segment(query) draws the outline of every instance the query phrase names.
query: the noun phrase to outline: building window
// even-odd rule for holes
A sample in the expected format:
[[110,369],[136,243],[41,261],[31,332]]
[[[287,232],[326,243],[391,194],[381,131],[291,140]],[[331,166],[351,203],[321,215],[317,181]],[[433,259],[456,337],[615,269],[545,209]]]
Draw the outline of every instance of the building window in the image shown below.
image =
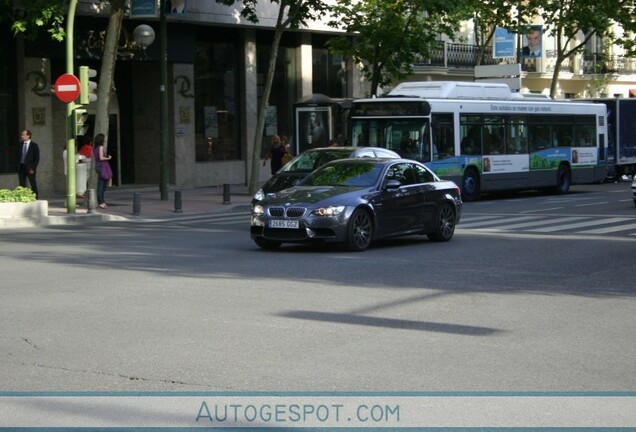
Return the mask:
[[313,80],[313,93],[321,93],[333,98],[339,98],[346,97],[347,93],[347,87],[345,63],[341,56],[332,54],[328,49],[314,47],[312,51],[313,71],[312,70]]
[[238,60],[239,46],[235,43],[197,40],[196,55],[194,68],[195,80],[195,134],[196,158],[197,162],[241,159],[242,155],[241,149],[240,114],[238,92]]

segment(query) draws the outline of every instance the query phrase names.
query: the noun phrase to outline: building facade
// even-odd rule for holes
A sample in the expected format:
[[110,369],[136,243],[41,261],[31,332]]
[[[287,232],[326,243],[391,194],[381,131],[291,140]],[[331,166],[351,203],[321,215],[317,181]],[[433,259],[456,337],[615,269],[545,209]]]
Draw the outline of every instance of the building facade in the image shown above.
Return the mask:
[[[207,0],[189,0],[184,11],[168,14],[168,58],[169,135],[169,183],[179,188],[214,186],[224,184],[245,184],[249,181],[259,102],[267,69],[277,11],[270,2],[260,2],[259,25],[242,20],[238,10]],[[33,139],[41,145],[41,159],[38,175],[40,194],[44,199],[66,190],[63,153],[66,146],[65,107],[51,91],[55,79],[66,72],[64,43],[54,43],[45,35],[34,41],[15,39],[7,27],[0,27],[0,54],[4,60],[0,66],[0,187],[13,189],[17,184],[17,151],[20,130],[25,127],[33,132]],[[126,17],[121,35],[109,114],[110,123],[108,148],[113,158],[114,184],[160,184],[160,51],[158,18],[136,18]],[[328,51],[325,43],[339,32],[323,24],[326,20],[309,24],[309,28],[284,33],[281,43],[265,127],[262,152],[273,134],[294,136],[293,104],[315,92],[335,98],[367,96],[368,87],[356,69]],[[559,78],[558,97],[629,96],[636,88],[636,63],[595,39],[586,54],[567,60]],[[440,80],[473,81],[478,50],[469,38],[473,31],[468,23],[463,32],[469,43],[458,44],[442,39],[431,57],[417,62],[412,80]],[[87,0],[79,3],[75,24],[75,68],[86,66],[99,70],[108,11],[96,10],[94,2]],[[546,93],[550,86],[554,61],[553,41],[548,34],[542,36],[543,55],[535,59],[522,59],[523,91]],[[141,24],[152,26],[157,37],[145,50],[134,43],[132,36],[135,28]],[[481,64],[501,63],[487,50]],[[261,169],[260,177],[263,181],[270,176],[267,167]],[[86,133],[92,135],[102,132],[94,130],[89,120]],[[88,105],[88,114],[94,116],[94,107]]]
[[[272,8],[259,11],[260,24],[252,24],[239,17],[239,10],[205,0],[189,0],[185,12],[167,14],[169,121],[169,183],[181,188],[248,183],[258,108],[268,66],[277,10]],[[40,144],[41,160],[38,172],[38,184],[43,198],[66,190],[63,153],[66,147],[65,106],[52,92],[53,82],[66,71],[65,44],[53,42],[45,35],[34,41],[14,39],[7,28],[2,28],[0,52],[6,61],[0,68],[0,150],[3,156],[0,166],[0,188],[14,188],[17,184],[17,153],[20,129],[26,128],[32,131],[34,140]],[[158,18],[128,18],[124,19],[109,113],[108,149],[113,157],[114,184],[160,184],[160,51]],[[326,43],[337,32],[320,23],[312,23],[311,29],[284,32],[278,54],[276,72],[270,97],[262,149],[263,155],[272,134],[293,136],[293,103],[312,93],[328,94],[333,97],[350,97],[362,91],[355,88],[343,61],[327,51]],[[75,69],[85,65],[99,71],[108,11],[96,11],[92,2],[79,2],[75,22]],[[143,49],[133,41],[133,30],[142,23],[153,27],[156,37],[154,43]],[[85,133],[93,136],[103,131],[94,130],[94,103],[87,106],[89,120]],[[270,176],[269,167],[260,169],[264,181]]]

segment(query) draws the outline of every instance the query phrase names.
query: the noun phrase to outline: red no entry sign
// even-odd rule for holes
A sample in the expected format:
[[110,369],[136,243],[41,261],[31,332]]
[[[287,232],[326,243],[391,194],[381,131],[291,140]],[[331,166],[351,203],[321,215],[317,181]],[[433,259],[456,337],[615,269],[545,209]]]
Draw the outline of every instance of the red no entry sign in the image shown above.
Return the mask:
[[54,90],[56,95],[62,102],[69,103],[73,101],[79,97],[80,93],[80,83],[79,79],[75,76],[71,74],[62,74],[56,81],[54,85]]

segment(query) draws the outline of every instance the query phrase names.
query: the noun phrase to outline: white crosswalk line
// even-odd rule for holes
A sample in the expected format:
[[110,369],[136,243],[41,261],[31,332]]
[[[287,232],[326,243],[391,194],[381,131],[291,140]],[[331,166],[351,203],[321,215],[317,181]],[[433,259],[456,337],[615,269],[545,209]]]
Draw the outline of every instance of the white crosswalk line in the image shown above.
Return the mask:
[[621,222],[634,220],[630,218],[609,218],[607,219],[596,219],[570,224],[560,225],[555,227],[551,227],[539,228],[528,230],[534,232],[553,232],[567,230],[572,229],[589,227],[599,225],[606,225]]
[[539,226],[544,225],[551,225],[557,223],[570,222],[585,219],[581,217],[562,217],[564,218],[548,219],[537,220],[524,223],[512,224],[510,225],[506,224],[496,227],[503,230],[520,229]]
[[511,217],[513,218],[508,217],[498,216],[498,217],[488,220],[465,223],[461,222],[458,226],[460,226],[463,228],[475,228],[495,225],[499,226],[505,223],[514,223],[529,220],[537,220],[538,216],[533,216]]
[[595,229],[593,230],[581,231],[578,233],[585,234],[604,234],[616,232],[625,231],[636,229],[636,223],[632,224],[629,224],[610,227]]

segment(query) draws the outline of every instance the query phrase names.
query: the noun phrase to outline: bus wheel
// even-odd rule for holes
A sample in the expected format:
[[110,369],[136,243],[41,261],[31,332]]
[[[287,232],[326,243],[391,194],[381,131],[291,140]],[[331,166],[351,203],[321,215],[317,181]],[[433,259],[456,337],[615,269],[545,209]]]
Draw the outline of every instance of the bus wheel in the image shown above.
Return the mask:
[[565,164],[561,164],[558,169],[557,176],[557,184],[555,190],[557,194],[566,194],[569,190],[571,183],[571,174],[569,169]]
[[479,176],[477,172],[474,168],[470,168],[465,170],[462,180],[461,191],[462,199],[465,201],[474,201],[479,199],[480,193],[480,181]]

